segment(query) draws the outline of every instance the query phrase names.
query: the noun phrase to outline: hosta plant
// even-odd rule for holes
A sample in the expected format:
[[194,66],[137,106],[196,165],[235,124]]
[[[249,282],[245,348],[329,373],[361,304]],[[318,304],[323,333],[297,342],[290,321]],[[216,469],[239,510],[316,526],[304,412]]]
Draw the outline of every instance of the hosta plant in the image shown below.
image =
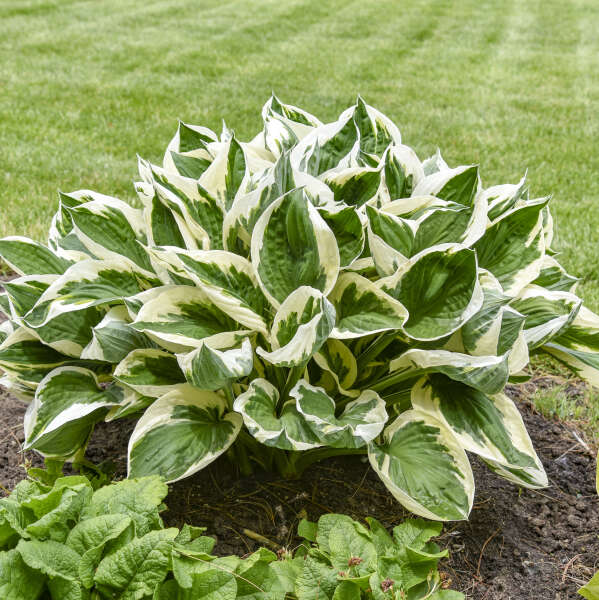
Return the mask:
[[421,162],[388,118],[360,100],[327,125],[312,115],[272,97],[262,109],[263,129],[249,142],[242,142],[225,126],[220,136],[204,127],[180,123],[160,167],[140,158],[137,205],[87,190],[63,194],[45,245],[18,236],[0,240],[0,255],[20,276],[6,284],[0,304],[8,319],[2,326],[0,357],[4,385],[29,403],[25,421],[25,447],[56,458],[80,454],[98,421],[140,416],[129,443],[129,474],[134,477],[157,473],[172,482],[197,472],[227,451],[245,472],[258,465],[294,475],[318,459],[337,454],[363,452],[393,495],[416,514],[437,520],[466,519],[473,503],[474,482],[466,451],[478,454],[492,470],[521,486],[539,488],[548,482],[515,403],[502,392],[508,379],[518,380],[532,353],[547,352],[593,383],[599,383],[599,317],[585,308],[573,291],[577,280],[563,271],[552,249],[553,225],[546,198],[530,198],[525,181],[483,188],[477,166],[448,167],[439,153]]

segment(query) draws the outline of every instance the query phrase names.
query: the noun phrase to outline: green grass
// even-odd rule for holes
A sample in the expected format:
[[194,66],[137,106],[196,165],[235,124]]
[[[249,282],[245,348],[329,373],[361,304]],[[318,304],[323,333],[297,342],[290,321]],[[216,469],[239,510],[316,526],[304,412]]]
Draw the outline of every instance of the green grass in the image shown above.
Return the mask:
[[133,198],[131,182],[136,176],[135,153],[158,162],[179,118],[219,129],[222,117],[244,139],[258,131],[260,108],[273,88],[284,101],[297,104],[330,121],[359,93],[399,123],[405,139],[423,158],[440,146],[450,164],[481,163],[484,185],[517,181],[527,168],[534,195],[554,194],[553,209],[559,233],[555,244],[567,269],[583,278],[580,291],[591,308],[599,309],[599,263],[596,259],[599,243],[599,154],[596,143],[599,132],[599,4],[594,0],[562,2],[555,0],[402,0],[329,0],[102,0],[0,0],[0,145],[3,161],[0,177],[0,234],[26,234],[42,240],[57,202],[56,190],[92,189],[125,198]]
[[549,387],[541,388],[534,391],[530,398],[539,412],[549,418],[556,418],[562,421],[571,422],[584,432],[588,440],[597,447],[599,440],[599,396],[596,391],[577,389],[566,383],[561,383],[557,382]]
[[599,447],[599,391],[575,376],[558,361],[546,354],[533,354],[528,371],[532,377],[530,381],[522,384],[522,390],[538,411],[547,418],[555,418],[573,425],[583,432],[588,441],[595,447]]

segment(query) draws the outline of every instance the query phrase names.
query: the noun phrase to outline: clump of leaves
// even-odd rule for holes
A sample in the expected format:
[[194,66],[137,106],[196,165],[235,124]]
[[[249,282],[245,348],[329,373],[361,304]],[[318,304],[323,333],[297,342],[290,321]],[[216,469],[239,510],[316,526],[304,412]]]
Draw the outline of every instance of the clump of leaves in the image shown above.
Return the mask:
[[30,478],[19,483],[9,497],[0,500],[0,597],[15,600],[85,600],[89,599],[152,600],[246,599],[297,600],[385,599],[414,598],[463,598],[461,594],[439,590],[438,560],[447,554],[428,542],[429,537],[440,534],[440,525],[412,519],[395,528],[392,537],[373,519],[369,530],[344,515],[325,515],[315,524],[302,521],[299,533],[315,543],[304,542],[295,552],[282,551],[277,555],[263,548],[244,559],[235,556],[217,557],[211,554],[215,540],[203,534],[205,529],[185,525],[182,530],[164,527],[159,515],[168,487],[156,476],[122,481],[94,490],[89,480],[82,476],[59,476],[48,472],[45,480],[54,479],[52,486]]
[[441,534],[441,524],[420,519],[408,519],[393,529],[392,535],[375,519],[367,517],[368,528],[345,515],[328,514],[321,517],[317,524],[306,521],[299,522],[298,534],[307,540],[295,554],[294,558],[275,566],[279,572],[296,572],[295,591],[297,598],[330,598],[334,600],[357,600],[364,598],[376,600],[391,599],[395,600],[428,598],[433,599],[460,600],[465,596],[455,591],[441,589],[441,582],[437,567],[438,561],[447,555],[447,550],[442,551],[430,539]]
[[215,540],[203,537],[194,528],[164,529],[159,513],[169,488],[157,476],[123,481],[93,490],[92,484],[85,476],[57,476],[52,486],[39,480],[27,479],[19,483],[9,497],[0,500],[0,597],[18,600],[36,600],[41,597],[56,600],[86,600],[94,589],[96,598],[142,599],[150,597],[156,587],[166,576],[170,568],[171,550],[174,544],[196,548],[198,543],[209,552]]
[[159,474],[171,482],[194,474],[228,450],[245,472],[257,465],[295,475],[315,461],[334,454],[363,453],[394,496],[415,513],[437,520],[466,519],[473,505],[474,481],[466,450],[479,455],[495,472],[524,487],[544,487],[548,482],[516,406],[502,391],[509,377],[518,378],[531,353],[548,352],[593,383],[599,383],[599,317],[585,308],[573,291],[577,280],[562,269],[552,249],[553,225],[546,198],[530,198],[525,181],[483,188],[477,166],[449,167],[439,153],[421,162],[389,119],[360,98],[333,123],[323,124],[317,117],[272,97],[262,109],[264,128],[251,142],[242,142],[225,126],[220,136],[204,127],[181,123],[159,167],[140,159],[137,189],[143,208],[88,190],[62,194],[46,246],[18,236],[0,240],[0,255],[21,277],[7,283],[0,305],[9,320],[1,326],[0,365],[6,374],[1,383],[31,404],[25,419],[25,446],[49,456],[69,457],[85,446],[96,421],[134,416],[140,417],[129,444],[129,475]]

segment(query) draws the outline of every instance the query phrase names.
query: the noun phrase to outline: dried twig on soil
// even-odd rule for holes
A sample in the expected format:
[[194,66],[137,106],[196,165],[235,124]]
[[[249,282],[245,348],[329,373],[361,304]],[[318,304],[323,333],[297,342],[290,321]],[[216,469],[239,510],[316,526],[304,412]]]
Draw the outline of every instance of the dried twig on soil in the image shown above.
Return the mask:
[[565,583],[567,576],[567,572],[573,564],[577,558],[578,558],[583,555],[581,554],[577,554],[571,558],[566,565],[563,571],[562,576],[562,580],[561,578],[562,583]]
[[275,542],[258,533],[248,529],[243,529],[243,534],[257,542],[261,544],[266,545],[276,550],[280,550],[281,546]]
[[482,546],[477,565],[476,576],[478,579],[480,576],[480,569],[483,555],[486,548],[490,541],[501,531],[501,527],[499,527],[493,534],[486,539]]

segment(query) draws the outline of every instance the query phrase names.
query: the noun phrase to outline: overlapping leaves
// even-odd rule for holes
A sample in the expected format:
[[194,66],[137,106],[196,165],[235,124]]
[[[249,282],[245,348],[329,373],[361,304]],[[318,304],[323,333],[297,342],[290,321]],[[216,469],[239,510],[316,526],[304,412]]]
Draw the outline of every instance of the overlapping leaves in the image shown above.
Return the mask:
[[551,247],[553,233],[547,198],[530,199],[524,178],[518,184],[483,187],[477,165],[449,167],[439,153],[423,161],[405,144],[392,121],[360,99],[330,124],[273,97],[263,107],[264,130],[247,143],[225,126],[220,136],[204,127],[180,123],[161,166],[139,159],[139,209],[118,199],[85,190],[61,195],[46,246],[17,236],[0,240],[0,254],[19,276],[6,284],[0,308],[8,316],[0,331],[1,383],[30,404],[26,419],[26,446],[52,456],[71,456],[84,447],[97,421],[140,415],[129,445],[130,475],[157,473],[171,481],[188,476],[227,451],[244,462],[294,473],[328,454],[364,452],[395,497],[418,514],[437,519],[467,518],[475,488],[465,451],[478,453],[494,471],[522,486],[542,487],[547,481],[515,405],[502,391],[507,381],[527,366],[531,352],[548,352],[595,385],[599,383],[599,318],[584,307],[575,293],[576,279],[565,272]]
[[302,520],[297,534],[305,540],[292,550],[282,549],[277,554],[263,547],[245,557],[212,555],[215,539],[204,535],[205,529],[186,525],[182,529],[164,528],[160,515],[168,488],[157,476],[121,481],[95,490],[85,476],[62,477],[60,472],[38,470],[45,480],[27,479],[19,483],[9,497],[0,499],[0,593],[4,600],[87,600],[91,599],[150,600],[281,600],[344,599],[366,600],[401,599],[407,592],[412,599],[461,599],[464,595],[442,589],[437,564],[446,554],[429,538],[439,535],[442,525],[410,518],[394,528],[392,535],[376,520],[368,519],[369,528],[344,515],[326,514],[315,523]]

